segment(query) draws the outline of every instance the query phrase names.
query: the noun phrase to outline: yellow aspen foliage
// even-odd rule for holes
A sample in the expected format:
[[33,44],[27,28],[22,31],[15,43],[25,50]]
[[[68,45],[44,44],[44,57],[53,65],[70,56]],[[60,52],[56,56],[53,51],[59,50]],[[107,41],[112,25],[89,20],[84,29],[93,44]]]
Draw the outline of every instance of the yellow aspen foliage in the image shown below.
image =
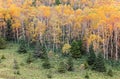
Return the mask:
[[39,21],[37,24],[37,27],[35,29],[36,34],[38,34],[42,35],[46,29],[46,28],[45,24]]
[[13,28],[20,28],[21,24],[19,20],[15,20],[15,21],[12,25]]
[[102,42],[103,41],[102,38],[98,35],[93,34],[91,35],[90,35],[88,39],[88,43],[89,45],[94,41]]
[[15,5],[11,5],[9,9],[9,12],[12,17],[16,17],[20,16],[20,8]]
[[64,14],[67,16],[72,15],[74,12],[70,6],[65,5],[64,8]]
[[67,43],[63,45],[65,46],[62,47],[62,51],[64,54],[68,54],[70,51],[71,45]]
[[40,6],[39,9],[43,14],[43,16],[48,17],[50,16],[50,7],[44,6]]

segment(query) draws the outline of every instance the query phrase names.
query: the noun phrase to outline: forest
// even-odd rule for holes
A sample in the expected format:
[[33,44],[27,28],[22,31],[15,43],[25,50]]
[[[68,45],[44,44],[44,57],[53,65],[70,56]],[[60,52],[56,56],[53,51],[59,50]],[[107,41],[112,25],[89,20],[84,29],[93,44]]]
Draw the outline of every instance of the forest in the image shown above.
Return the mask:
[[120,79],[120,21],[120,0],[0,0],[0,79]]

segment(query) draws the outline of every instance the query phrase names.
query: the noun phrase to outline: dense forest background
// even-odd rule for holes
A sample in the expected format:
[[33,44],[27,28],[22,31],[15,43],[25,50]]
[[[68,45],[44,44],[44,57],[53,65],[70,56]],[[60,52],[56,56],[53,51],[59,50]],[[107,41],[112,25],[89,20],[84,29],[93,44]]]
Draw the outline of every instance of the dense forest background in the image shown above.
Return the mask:
[[112,79],[119,79],[120,77],[120,19],[120,0],[0,0],[0,79],[46,79],[50,78],[57,79]]

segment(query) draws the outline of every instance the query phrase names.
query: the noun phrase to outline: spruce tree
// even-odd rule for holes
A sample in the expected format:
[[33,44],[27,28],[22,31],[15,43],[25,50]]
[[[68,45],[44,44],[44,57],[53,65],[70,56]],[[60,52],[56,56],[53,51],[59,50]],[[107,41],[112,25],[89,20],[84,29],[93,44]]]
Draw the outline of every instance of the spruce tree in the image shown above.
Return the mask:
[[18,52],[21,53],[27,53],[27,50],[26,43],[23,37],[20,39],[20,45],[18,49]]
[[8,19],[6,22],[7,26],[6,31],[6,37],[7,41],[12,41],[13,39],[13,34],[12,27],[12,23],[11,19]]
[[44,59],[48,59],[47,51],[46,50],[45,46],[42,46],[42,53],[41,58]]
[[78,42],[79,50],[80,50],[82,55],[85,55],[86,54],[85,47],[83,45],[83,41],[81,40],[76,41]]
[[34,57],[37,58],[45,59],[47,57],[47,53],[44,45],[43,47],[42,44],[38,41],[37,40],[35,49],[34,53]]
[[60,0],[55,0],[56,5],[62,4],[60,2]]
[[73,71],[74,69],[74,65],[73,60],[71,56],[69,56],[67,63],[67,70],[69,71]]
[[93,45],[90,45],[89,51],[89,55],[87,59],[88,65],[92,66],[95,62],[96,60],[96,56],[94,52]]
[[64,62],[60,62],[59,64],[58,71],[60,73],[65,73],[66,71],[66,66]]
[[105,72],[106,71],[105,62],[104,64],[104,59],[101,53],[99,53],[94,64],[92,69],[99,72]]
[[36,58],[40,58],[41,56],[41,49],[40,42],[38,40],[36,43],[34,54],[35,59]]
[[43,68],[46,69],[50,69],[51,67],[51,65],[48,58],[46,58],[42,61],[44,61],[42,65]]
[[78,42],[74,41],[73,41],[71,45],[71,47],[70,51],[73,58],[80,58],[81,56],[80,45],[79,47]]

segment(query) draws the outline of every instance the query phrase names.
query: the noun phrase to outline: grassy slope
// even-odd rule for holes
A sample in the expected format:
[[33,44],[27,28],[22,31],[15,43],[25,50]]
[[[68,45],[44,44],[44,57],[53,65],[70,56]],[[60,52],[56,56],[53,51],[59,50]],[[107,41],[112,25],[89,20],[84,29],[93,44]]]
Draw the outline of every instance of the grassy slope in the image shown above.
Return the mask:
[[[54,67],[52,69],[48,70],[43,69],[41,66],[42,62],[41,60],[37,60],[30,64],[29,65],[25,63],[25,60],[27,56],[27,54],[18,54],[16,53],[18,45],[14,44],[10,44],[7,49],[3,50],[0,50],[0,57],[4,54],[6,58],[4,61],[3,59],[1,64],[0,62],[0,79],[47,79],[47,78],[46,74],[50,72],[48,71],[52,71],[49,73],[51,73],[53,77],[52,79],[84,79],[85,73],[88,72],[90,76],[90,79],[120,79],[120,71],[114,70],[114,77],[110,77],[105,75],[102,74],[104,73],[100,73],[88,70],[82,70],[80,69],[80,65],[83,61],[82,59],[81,61],[79,60],[75,61],[75,71],[73,72],[67,72],[64,74],[60,74],[56,71],[58,64],[59,60],[60,62],[59,56],[53,55],[52,54],[51,61],[51,62]],[[21,64],[20,67],[20,71],[21,75],[14,75],[13,64],[13,60],[16,59],[17,59],[18,63]],[[66,61],[65,58],[64,61]]]

